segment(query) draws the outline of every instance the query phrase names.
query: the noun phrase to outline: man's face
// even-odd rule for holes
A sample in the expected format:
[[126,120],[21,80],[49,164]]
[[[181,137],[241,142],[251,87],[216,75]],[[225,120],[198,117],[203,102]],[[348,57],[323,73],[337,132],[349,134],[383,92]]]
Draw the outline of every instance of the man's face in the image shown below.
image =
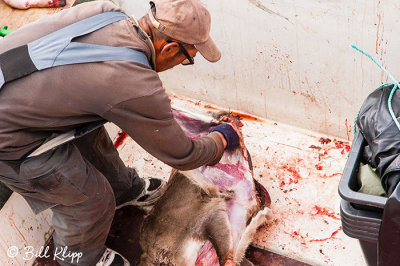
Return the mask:
[[[175,66],[180,64],[185,61],[189,61],[188,58],[182,50],[178,42],[173,41],[171,42],[166,42],[162,48],[157,51],[156,48],[156,71],[161,72],[172,68]],[[187,53],[190,58],[194,58],[198,51],[193,45],[182,44],[183,48],[187,51]]]

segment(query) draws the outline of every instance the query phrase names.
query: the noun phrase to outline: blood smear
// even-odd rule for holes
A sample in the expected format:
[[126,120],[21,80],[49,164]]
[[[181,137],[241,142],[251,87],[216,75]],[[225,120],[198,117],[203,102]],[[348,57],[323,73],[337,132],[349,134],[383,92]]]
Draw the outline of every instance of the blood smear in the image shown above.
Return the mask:
[[337,217],[335,213],[335,212],[328,210],[325,208],[320,207],[316,205],[315,205],[313,209],[317,212],[313,213],[313,215],[323,215],[327,216],[336,220],[340,220],[340,217]]
[[119,133],[118,131],[118,136],[114,143],[115,148],[121,147],[120,146],[124,141],[127,137],[128,136],[127,133],[123,132],[125,131],[120,131]]
[[338,229],[332,233],[330,237],[322,239],[315,239],[309,241],[311,242],[320,242],[328,240],[333,238],[342,228],[342,226],[340,226],[339,229]]
[[245,114],[240,113],[236,112],[232,112],[232,115],[237,116],[238,116],[243,119],[254,121],[261,121],[258,118]]

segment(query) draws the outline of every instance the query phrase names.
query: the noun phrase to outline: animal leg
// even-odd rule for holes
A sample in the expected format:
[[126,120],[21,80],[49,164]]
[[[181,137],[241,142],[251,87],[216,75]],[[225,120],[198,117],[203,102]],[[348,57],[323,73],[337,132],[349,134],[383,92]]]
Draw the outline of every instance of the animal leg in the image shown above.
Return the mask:
[[[223,208],[219,208],[215,210],[210,213],[207,220],[205,224],[205,234],[207,238],[213,245],[216,251],[220,264],[220,265],[224,265],[226,260],[233,255],[232,248],[233,250],[233,242],[231,232],[231,228],[226,208],[226,206]],[[220,202],[224,204],[226,202]]]
[[259,211],[255,217],[253,217],[250,223],[246,228],[245,232],[243,233],[239,243],[236,249],[234,257],[234,261],[236,264],[240,264],[240,263],[244,257],[245,252],[250,243],[251,242],[258,227],[270,220],[272,217],[272,211],[267,207],[260,211]]

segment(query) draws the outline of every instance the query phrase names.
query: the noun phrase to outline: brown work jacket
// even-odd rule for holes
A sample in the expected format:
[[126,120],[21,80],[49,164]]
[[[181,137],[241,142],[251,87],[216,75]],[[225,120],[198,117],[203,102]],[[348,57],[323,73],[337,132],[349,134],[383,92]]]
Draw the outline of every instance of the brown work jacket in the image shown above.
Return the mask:
[[[54,132],[65,132],[86,123],[105,119],[116,124],[148,152],[160,160],[175,168],[186,170],[193,169],[205,164],[213,164],[219,161],[223,153],[223,144],[217,133],[212,133],[206,137],[195,139],[188,138],[177,123],[173,116],[169,99],[156,72],[136,62],[124,61],[109,61],[59,66],[33,73],[27,76],[4,85],[0,91],[0,160],[17,160],[39,145]],[[32,41],[75,22],[102,12],[121,10],[110,2],[101,1],[82,4],[59,12],[22,27],[15,32],[0,40],[0,53]],[[113,23],[92,33],[78,38],[73,41],[135,49],[144,52],[152,65],[154,65],[153,46],[150,40],[127,19]]]

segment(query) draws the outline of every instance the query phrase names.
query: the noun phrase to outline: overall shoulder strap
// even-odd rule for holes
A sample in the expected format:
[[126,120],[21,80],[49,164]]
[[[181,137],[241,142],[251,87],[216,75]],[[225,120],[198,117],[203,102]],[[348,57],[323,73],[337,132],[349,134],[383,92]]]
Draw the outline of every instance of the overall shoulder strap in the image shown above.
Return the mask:
[[71,42],[55,59],[51,66],[57,66],[62,65],[84,63],[106,61],[134,61],[142,64],[151,69],[147,57],[143,52],[135,50],[129,48],[117,47],[89,44],[83,43]]

